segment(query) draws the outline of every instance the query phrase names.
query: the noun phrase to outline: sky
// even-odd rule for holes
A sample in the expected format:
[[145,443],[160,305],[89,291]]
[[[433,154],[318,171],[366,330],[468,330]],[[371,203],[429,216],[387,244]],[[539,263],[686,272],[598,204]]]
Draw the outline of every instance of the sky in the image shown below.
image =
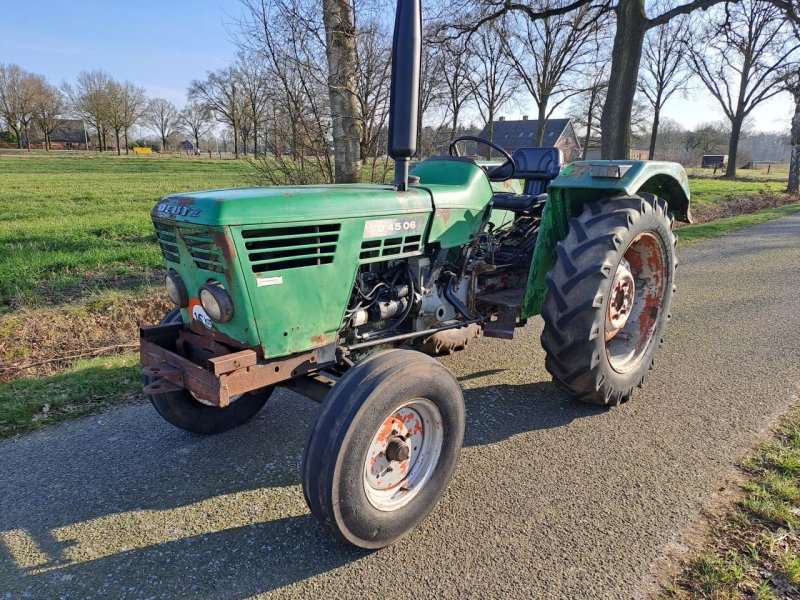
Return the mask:
[[[26,70],[41,74],[57,86],[63,81],[73,82],[81,70],[103,69],[117,80],[129,80],[143,87],[150,96],[167,98],[181,108],[185,103],[185,92],[191,80],[204,77],[205,72],[229,65],[235,55],[235,47],[231,39],[231,21],[240,12],[237,0],[0,0],[0,63],[16,63]],[[663,115],[691,128],[698,124],[725,119],[719,106],[703,89],[690,91],[687,98],[675,97],[666,105]],[[753,113],[754,129],[765,131],[788,130],[792,112],[792,103],[788,94],[783,94],[758,107]],[[534,104],[523,100],[519,106],[509,107],[505,116],[513,120],[524,114],[535,115]]]

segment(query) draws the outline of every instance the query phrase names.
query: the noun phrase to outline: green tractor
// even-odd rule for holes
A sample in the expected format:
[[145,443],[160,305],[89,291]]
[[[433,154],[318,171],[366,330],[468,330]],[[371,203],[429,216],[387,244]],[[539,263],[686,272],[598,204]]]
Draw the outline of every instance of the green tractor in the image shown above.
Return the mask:
[[[449,155],[408,164],[415,152],[421,31],[419,0],[398,1],[393,49],[389,152],[396,165],[393,185],[331,185],[217,190],[173,195],[160,200],[151,214],[168,270],[165,287],[177,308],[159,324],[141,329],[141,360],[146,392],[157,411],[174,426],[202,435],[225,431],[252,419],[278,386],[288,388],[322,404],[302,455],[302,485],[310,511],[342,540],[369,550],[384,547],[410,531],[428,515],[448,484],[458,459],[466,425],[462,391],[455,377],[431,355],[460,350],[479,335],[508,339],[534,315],[542,315],[546,367],[557,386],[581,401],[608,406],[627,401],[651,369],[669,316],[676,260],[673,218],[690,221],[688,180],[680,165],[633,160],[562,163],[557,148],[524,148],[511,154],[485,139],[505,160],[490,167],[457,155],[460,138],[452,141]],[[524,181],[520,192],[501,182]]]

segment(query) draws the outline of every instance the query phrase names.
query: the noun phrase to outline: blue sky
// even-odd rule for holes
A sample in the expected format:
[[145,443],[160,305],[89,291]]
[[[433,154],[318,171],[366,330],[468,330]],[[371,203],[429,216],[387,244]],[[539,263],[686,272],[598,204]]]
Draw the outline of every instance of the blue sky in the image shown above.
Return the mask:
[[0,62],[18,64],[27,70],[45,75],[53,83],[60,84],[62,80],[73,81],[81,70],[105,69],[117,80],[129,80],[144,87],[150,95],[165,97],[181,106],[185,101],[185,90],[192,79],[204,76],[205,72],[227,65],[236,51],[224,26],[239,10],[237,2],[216,0],[105,0],[0,0]]
[[[0,0],[0,63],[16,63],[27,70],[45,75],[52,83],[59,84],[64,80],[73,81],[81,70],[103,69],[119,80],[129,80],[144,87],[151,96],[165,97],[180,107],[185,103],[185,90],[192,79],[203,77],[205,72],[227,65],[236,51],[226,27],[239,11],[237,0],[72,0]],[[664,115],[691,127],[698,123],[723,119],[721,111],[708,94],[699,89],[690,93],[689,99],[675,98],[667,104]],[[784,94],[757,108],[753,115],[757,130],[779,130],[788,128],[792,107],[789,97]],[[521,107],[508,110],[508,118],[535,113],[532,103],[523,102]]]

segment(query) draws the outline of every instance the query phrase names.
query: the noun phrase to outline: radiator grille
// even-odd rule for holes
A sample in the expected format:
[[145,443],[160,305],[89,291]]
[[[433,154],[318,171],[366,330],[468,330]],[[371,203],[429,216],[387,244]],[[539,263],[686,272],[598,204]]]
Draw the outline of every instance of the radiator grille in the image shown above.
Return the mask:
[[222,256],[211,231],[205,228],[183,226],[179,227],[162,223],[155,223],[156,235],[158,242],[165,260],[175,263],[180,263],[180,258],[178,242],[179,238],[186,245],[195,265],[199,268],[220,273],[224,271],[224,264]]
[[366,260],[384,258],[392,258],[398,256],[403,256],[420,251],[420,244],[421,236],[417,234],[406,236],[364,241],[361,246],[360,260]]
[[180,263],[179,253],[177,243],[176,227],[160,223],[155,223],[156,235],[162,254],[165,260],[176,263]]
[[256,273],[285,270],[332,263],[335,255],[341,224],[323,224],[248,230],[242,232],[252,270]]

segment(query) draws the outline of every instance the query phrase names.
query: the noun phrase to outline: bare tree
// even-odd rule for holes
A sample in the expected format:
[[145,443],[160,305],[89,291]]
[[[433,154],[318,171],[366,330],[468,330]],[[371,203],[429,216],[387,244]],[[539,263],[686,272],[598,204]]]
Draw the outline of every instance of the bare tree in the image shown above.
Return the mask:
[[786,89],[792,94],[794,102],[794,111],[791,126],[790,138],[791,152],[788,184],[787,191],[790,193],[796,193],[800,192],[800,70],[796,69],[792,73],[786,76]]
[[[623,158],[629,155],[631,135],[631,123],[644,38],[647,30],[664,24],[676,17],[713,6],[726,1],[730,3],[738,0],[691,0],[651,17],[647,16],[645,0],[559,0],[544,2],[540,0],[521,0],[512,2],[508,0],[455,0],[456,5],[461,7],[465,16],[453,24],[451,37],[467,34],[477,31],[487,23],[511,12],[522,14],[531,22],[570,13],[581,7],[589,6],[598,19],[610,13],[615,17],[615,30],[608,90],[604,104],[601,120],[603,133],[601,150],[603,158]],[[793,0],[773,0],[777,2],[789,3]]]
[[233,136],[233,147],[235,158],[239,159],[239,129],[242,105],[239,74],[235,68],[229,67],[212,72],[209,72],[205,80],[192,80],[187,94],[190,102],[198,102],[205,106],[215,117],[218,122],[231,127]]
[[465,107],[473,97],[470,93],[471,84],[470,80],[471,64],[473,46],[464,39],[448,39],[440,43],[439,51],[441,59],[440,65],[441,69],[438,74],[444,84],[446,106],[450,119],[450,139],[455,138],[459,125],[459,119]]
[[[505,38],[508,34],[503,22],[499,20],[489,24],[472,38],[476,46],[471,71],[471,91],[475,99],[482,118],[487,128],[489,140],[493,141],[493,131],[495,115],[517,92],[519,77],[514,65],[497,40]],[[488,146],[488,158],[492,158],[492,149]]]
[[687,15],[674,19],[663,25],[650,29],[647,33],[642,56],[641,75],[639,81],[639,90],[653,108],[653,114],[648,159],[654,160],[661,112],[667,101],[677,92],[685,89],[692,75],[685,58],[685,44],[691,31],[690,19]]
[[798,40],[786,26],[783,12],[773,4],[759,0],[744,0],[738,3],[726,5],[709,25],[703,37],[709,40],[706,45],[687,45],[686,52],[693,70],[711,94],[719,103],[731,126],[726,177],[735,177],[739,139],[745,120],[755,107],[785,90],[784,70],[800,47]]
[[362,122],[359,118],[356,93],[356,36],[352,8],[349,0],[322,0],[324,26],[326,34],[326,52],[328,67],[328,90],[330,98],[330,112],[332,124],[335,164],[335,178],[337,183],[351,183],[361,181],[361,164],[360,147]]
[[180,112],[180,124],[184,130],[192,136],[195,142],[195,150],[200,151],[200,138],[206,134],[211,128],[211,115],[208,109],[204,104],[196,103],[190,103]]
[[121,84],[122,108],[122,115],[121,123],[123,128],[126,154],[129,154],[129,130],[142,119],[148,102],[145,90],[127,81]]
[[[240,83],[242,108],[241,113],[244,127],[244,122],[249,123],[250,135],[246,137],[252,137],[253,143],[253,152],[257,156],[259,152],[259,134],[260,126],[263,122],[267,105],[269,100],[268,89],[268,73],[263,61],[257,56],[251,53],[240,52],[238,56],[237,67]],[[245,143],[243,152],[247,153],[247,144]]]
[[608,63],[601,64],[597,72],[585,78],[580,84],[582,91],[572,98],[569,113],[573,123],[584,129],[581,158],[586,161],[590,149],[598,149],[601,136],[600,119],[608,85]]
[[145,115],[146,122],[149,127],[159,135],[162,145],[162,151],[167,151],[167,146],[168,138],[178,130],[180,119],[180,113],[173,103],[163,98],[154,98],[148,103]]
[[44,135],[45,150],[51,150],[51,134],[64,123],[65,103],[63,95],[56,87],[47,83],[43,77],[36,77],[34,81],[33,120]]
[[23,134],[26,139],[28,149],[30,150],[30,137],[28,133],[28,126],[33,118],[36,89],[37,85],[35,76],[14,64],[0,64],[0,111],[9,128],[14,132],[17,138],[18,148],[22,148]]
[[354,22],[356,29],[356,96],[358,113],[361,124],[360,157],[363,163],[370,162],[369,174],[371,182],[383,182],[387,177],[390,166],[389,160],[378,160],[386,151],[386,126],[388,119],[388,109],[390,82],[391,42],[390,34],[386,29],[382,17],[387,6],[386,2],[355,2]]
[[79,74],[74,87],[67,83],[62,84],[62,89],[69,101],[71,111],[86,122],[97,132],[99,149],[103,152],[106,148],[106,136],[109,118],[109,86],[111,78],[105,71],[99,70],[93,71],[83,71]]
[[538,147],[542,145],[547,121],[555,110],[580,90],[577,80],[584,71],[597,69],[598,37],[605,23],[604,12],[595,10],[592,5],[586,4],[569,13],[535,20],[517,19],[518,33],[512,36],[501,36],[500,40],[505,40],[506,54],[513,63],[525,87],[534,99],[538,109],[538,128],[535,142]]

